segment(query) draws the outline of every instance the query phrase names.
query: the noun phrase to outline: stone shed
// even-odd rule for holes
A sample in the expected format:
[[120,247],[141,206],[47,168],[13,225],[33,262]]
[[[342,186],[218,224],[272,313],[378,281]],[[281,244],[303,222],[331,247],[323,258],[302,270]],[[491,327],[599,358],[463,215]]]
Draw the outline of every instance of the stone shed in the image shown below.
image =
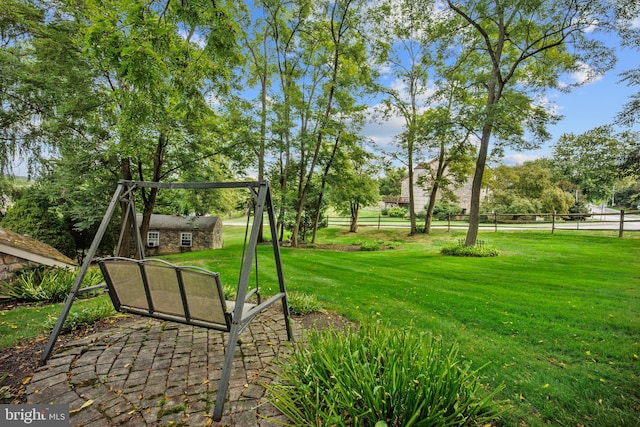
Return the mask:
[[180,216],[152,214],[147,235],[141,237],[146,243],[145,251],[147,256],[179,253],[202,250],[222,248],[222,223],[219,217],[209,216]]
[[[414,196],[416,212],[423,210],[429,202],[430,194],[430,187],[432,184],[432,176],[437,168],[437,158],[427,163],[423,162],[414,168]],[[459,205],[462,209],[462,214],[466,214],[470,211],[473,176],[469,176],[465,181],[451,186],[450,190],[455,199],[455,203]],[[398,199],[397,205],[407,208],[409,207],[409,179],[406,177],[401,180],[401,195]],[[487,197],[488,191],[486,188],[481,190],[481,201]],[[436,202],[442,199],[442,189],[437,193]],[[385,205],[394,205],[385,199]],[[420,184],[424,180],[424,188]]]
[[8,280],[14,277],[15,273],[20,269],[26,267],[35,267],[39,265],[45,265],[55,267],[68,268],[72,268],[77,265],[74,261],[51,246],[21,234],[0,227],[0,280]]

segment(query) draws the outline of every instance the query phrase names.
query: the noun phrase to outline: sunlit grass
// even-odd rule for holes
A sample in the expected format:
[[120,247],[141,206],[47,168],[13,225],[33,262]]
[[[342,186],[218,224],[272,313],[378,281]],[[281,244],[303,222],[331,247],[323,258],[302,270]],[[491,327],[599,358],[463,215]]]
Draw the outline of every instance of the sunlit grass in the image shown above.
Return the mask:
[[[50,333],[51,325],[54,324],[62,309],[63,303],[56,304],[24,306],[8,310],[0,311],[0,349],[15,345],[24,340],[36,337],[43,337]],[[86,317],[84,313],[103,313],[105,304],[111,304],[107,295],[86,299],[79,299],[74,302],[70,314],[71,319]]]
[[[355,235],[342,228],[320,230],[318,243],[344,245],[365,239],[396,241],[398,249],[372,252],[351,252],[281,248],[288,289],[315,295],[323,307],[340,312],[356,321],[377,316],[394,327],[403,328],[409,325],[434,334],[446,342],[459,342],[461,355],[478,367],[488,363],[483,380],[493,388],[504,382],[506,387],[499,397],[510,400],[514,407],[505,418],[506,425],[544,425],[548,422],[569,425],[634,425],[640,405],[640,363],[637,359],[640,349],[640,239],[618,239],[599,233],[566,233],[553,235],[547,231],[485,232],[480,237],[501,252],[494,258],[460,258],[440,255],[441,248],[464,237],[464,233],[439,230],[430,235],[408,236],[406,230],[366,229]],[[219,251],[211,251],[198,258],[207,268],[220,272],[224,280],[237,280],[237,257],[244,230],[226,228],[226,239],[236,242]],[[263,292],[275,292],[277,285],[270,247],[260,246],[260,274]],[[184,263],[197,258],[196,254],[179,256]]]
[[[369,227],[354,235],[343,228],[320,229],[317,242],[321,244],[351,245],[364,239],[394,242],[393,250],[347,252],[338,250],[281,248],[287,290],[313,295],[324,308],[341,313],[355,321],[375,317],[396,328],[412,327],[429,333],[446,343],[458,343],[460,356],[477,367],[490,363],[482,372],[482,380],[492,389],[505,385],[498,398],[509,399],[513,407],[504,418],[504,425],[576,425],[603,426],[636,425],[640,405],[640,236],[618,239],[605,232],[564,232],[552,234],[548,231],[482,231],[480,238],[500,251],[500,256],[488,258],[464,258],[444,256],[439,252],[443,247],[464,238],[464,231],[435,230],[431,235],[408,236],[406,229],[377,229]],[[167,257],[178,264],[198,265],[220,273],[222,281],[229,286],[237,286],[245,227],[224,226],[224,249],[181,254]],[[59,306],[31,308],[35,311],[27,317],[18,318],[6,311],[0,318],[0,340],[19,331],[20,336],[43,333],[39,318],[59,315]],[[276,293],[278,285],[271,245],[259,245],[258,250],[260,284],[263,295]]]

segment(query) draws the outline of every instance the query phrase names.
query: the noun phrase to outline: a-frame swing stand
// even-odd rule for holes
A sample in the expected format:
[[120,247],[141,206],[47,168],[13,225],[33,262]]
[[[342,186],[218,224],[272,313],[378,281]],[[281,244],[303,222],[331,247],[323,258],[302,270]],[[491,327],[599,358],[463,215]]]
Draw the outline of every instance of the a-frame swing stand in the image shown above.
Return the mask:
[[[224,361],[212,419],[217,421],[221,419],[227,392],[237,340],[240,333],[255,317],[274,303],[281,301],[288,340],[293,339],[279,245],[277,240],[276,223],[271,194],[268,181],[255,182],[199,183],[167,183],[132,181],[120,181],[91,245],[41,357],[42,364],[48,360],[73,303],[80,290],[81,283],[94,259],[95,254],[118,205],[123,205],[123,223],[118,244],[118,254],[125,234],[133,232],[135,246],[138,259],[117,257],[103,258],[97,260],[104,275],[107,289],[116,310],[171,321],[228,332]],[[178,189],[211,189],[218,188],[250,190],[254,204],[253,225],[243,254],[235,302],[225,301],[218,274],[196,267],[177,266],[161,260],[145,259],[144,247],[136,220],[134,193],[139,188]],[[247,290],[255,258],[259,232],[265,210],[268,216],[272,239],[272,246],[280,292],[264,301],[258,300],[257,304],[246,302],[258,289]]]

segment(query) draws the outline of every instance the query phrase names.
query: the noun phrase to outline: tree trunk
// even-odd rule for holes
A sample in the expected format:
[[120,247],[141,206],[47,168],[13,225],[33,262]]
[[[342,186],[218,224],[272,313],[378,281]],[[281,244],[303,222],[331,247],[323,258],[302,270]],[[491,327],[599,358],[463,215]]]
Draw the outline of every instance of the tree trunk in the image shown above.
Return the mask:
[[340,131],[336,137],[335,141],[330,158],[328,160],[323,173],[320,194],[318,200],[316,215],[314,222],[312,237],[311,243],[315,243],[318,228],[321,214],[321,210],[323,198],[324,190],[326,186],[326,179],[338,149],[341,134]]
[[412,235],[416,233],[416,220],[415,209],[414,186],[413,156],[412,149],[413,148],[409,149],[408,166],[408,174],[409,196],[409,206],[410,228],[410,234]]
[[424,232],[426,234],[430,234],[431,231],[433,212],[436,201],[437,194],[439,187],[439,182],[437,178],[433,185],[431,190],[425,219]]
[[[291,242],[293,247],[298,246],[299,230],[301,221],[307,196],[310,190],[314,170],[317,164],[325,134],[324,129],[325,124],[330,116],[332,108],[332,103],[336,85],[335,81],[336,77],[336,74],[334,70],[334,82],[330,88],[327,103],[323,117],[323,123],[319,129],[314,152],[306,179],[301,172],[301,178],[303,178],[300,184],[304,181],[304,185],[302,186],[302,190],[299,194],[297,206],[296,218],[292,235]],[[337,57],[335,66],[337,67]]]
[[[131,255],[132,232],[132,222],[129,213],[126,209],[128,203],[124,201],[120,203],[122,215],[121,220],[121,228],[125,230],[122,237],[121,245],[118,250],[117,256],[126,257],[130,257]],[[120,165],[121,171],[121,179],[126,180],[132,180],[131,167],[131,160],[127,158],[122,160]],[[130,193],[127,197],[133,197]]]
[[430,234],[432,224],[433,212],[440,184],[448,166],[448,162],[445,158],[445,149],[444,142],[441,142],[440,151],[436,173],[430,194],[425,220],[424,233],[426,234]]
[[[264,66],[260,76],[261,92],[261,112],[260,135],[260,139],[258,157],[258,179],[261,183],[264,179],[264,171],[265,159],[266,139],[267,115],[267,78],[268,66],[266,58],[267,58],[267,41],[266,30],[263,38],[264,44],[263,43],[264,55]],[[259,243],[264,242],[263,229],[263,221],[261,221],[258,233],[257,240]],[[276,238],[276,236],[272,236],[272,240]]]
[[314,224],[313,226],[311,243],[315,243],[316,239],[317,231],[320,219],[321,213],[321,208],[323,200],[324,190],[326,181],[323,178],[321,190],[318,199],[316,212],[316,216],[314,220]]
[[[140,234],[143,245],[147,245],[147,237],[151,216],[154,210],[158,192],[158,188],[150,188],[148,193],[145,192],[145,189],[141,189],[142,197],[144,204],[142,219],[140,225]],[[161,174],[164,156],[164,150],[168,144],[168,140],[169,138],[165,132],[161,132],[159,136],[154,155],[153,161],[152,182],[159,182],[161,178]],[[140,164],[138,168],[139,172],[139,178],[142,182],[145,178],[142,174],[142,165]]]
[[465,242],[465,246],[474,246],[477,241],[479,225],[480,197],[482,187],[483,175],[486,164],[489,143],[492,130],[492,125],[484,125],[482,133],[481,140],[472,186],[471,200],[469,216],[469,227]]
[[357,233],[358,231],[358,224],[359,206],[357,203],[353,203],[351,207],[351,215],[350,232]]

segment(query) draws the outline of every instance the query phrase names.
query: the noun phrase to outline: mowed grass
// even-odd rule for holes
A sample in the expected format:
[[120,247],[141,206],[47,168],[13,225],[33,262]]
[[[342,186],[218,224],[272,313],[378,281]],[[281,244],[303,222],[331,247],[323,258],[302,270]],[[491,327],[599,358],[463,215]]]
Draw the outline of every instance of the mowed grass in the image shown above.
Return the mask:
[[[406,230],[364,229],[358,234],[348,233],[343,227],[320,230],[317,243],[349,245],[371,238],[393,243],[396,249],[376,252],[352,252],[336,250],[281,248],[287,289],[316,295],[325,308],[339,312],[353,320],[380,319],[396,329],[411,325],[429,332],[445,342],[458,341],[461,355],[478,367],[488,364],[481,372],[483,382],[492,388],[504,383],[506,388],[500,397],[509,400],[512,407],[503,420],[504,425],[627,426],[637,425],[640,412],[640,241],[636,235],[622,240],[609,235],[579,232],[551,235],[548,231],[486,232],[479,237],[502,252],[496,258],[458,258],[439,254],[440,247],[464,237],[464,233],[439,230],[428,236],[408,236]],[[241,249],[244,229],[228,227],[224,231],[225,249],[175,256],[175,261],[201,265],[221,273],[223,281],[235,284],[239,267],[238,254]],[[259,274],[264,294],[274,293],[277,286],[270,246],[259,246]]]
[[[57,303],[55,304],[39,304],[24,306],[7,310],[0,311],[0,349],[16,345],[18,345],[21,341],[37,337],[41,339],[48,338],[49,330],[48,325],[54,324],[62,309],[64,303]],[[100,296],[86,299],[77,299],[74,303],[70,313],[70,317],[82,311],[94,311],[99,310],[106,305],[111,303],[107,295]],[[43,350],[45,344],[43,340]]]
[[[386,229],[362,228],[358,234],[349,233],[343,228],[330,228],[319,231],[317,243],[359,247],[363,241],[380,240],[392,244],[393,250],[370,252],[318,249],[281,248],[287,290],[315,295],[325,308],[339,312],[358,322],[379,318],[392,327],[401,328],[412,325],[430,333],[446,343],[458,342],[461,356],[478,368],[489,364],[479,372],[488,387],[507,386],[498,398],[509,400],[511,407],[501,422],[507,426],[561,425],[566,426],[636,426],[640,412],[640,235],[617,239],[611,233],[581,232],[517,231],[481,232],[480,239],[502,251],[496,258],[457,258],[440,255],[440,248],[465,236],[463,232],[436,230],[431,235],[407,236],[407,229]],[[243,227],[225,226],[223,249],[182,254],[166,257],[176,263],[202,266],[221,273],[222,282],[236,287],[245,231]],[[0,348],[32,336],[47,337],[43,327],[46,318],[59,315],[61,304],[49,306],[20,308],[0,313]],[[277,283],[271,245],[260,245],[259,250],[259,277],[263,295],[276,293]],[[106,296],[74,302],[73,311],[101,302]]]

